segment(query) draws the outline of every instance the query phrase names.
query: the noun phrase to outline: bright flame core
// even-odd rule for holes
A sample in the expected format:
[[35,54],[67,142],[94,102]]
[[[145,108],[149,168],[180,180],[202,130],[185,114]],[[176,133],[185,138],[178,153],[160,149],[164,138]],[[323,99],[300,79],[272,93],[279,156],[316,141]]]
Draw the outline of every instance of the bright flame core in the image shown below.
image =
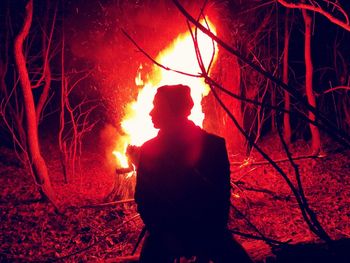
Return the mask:
[[[121,126],[126,135],[122,137],[124,147],[120,148],[116,147],[113,153],[117,159],[118,166],[123,167],[128,167],[128,161],[125,153],[126,149],[125,145],[130,145],[141,146],[143,143],[157,135],[158,130],[154,128],[151,118],[149,114],[153,107],[153,99],[158,87],[165,85],[170,85],[181,84],[188,85],[191,89],[191,95],[194,102],[194,106],[189,117],[195,124],[202,127],[204,116],[201,104],[202,98],[208,94],[210,90],[202,78],[189,76],[166,70],[155,65],[154,64],[151,75],[151,80],[143,86],[138,95],[137,100],[129,104],[124,118],[121,123]],[[199,75],[201,71],[199,67],[191,33],[187,32],[180,35],[166,48],[157,56],[156,61],[165,66],[175,70],[188,73],[194,75]],[[212,39],[198,29],[197,34],[198,45],[204,66],[208,68],[210,62],[214,63],[217,56],[217,46],[213,44]],[[209,20],[207,19],[200,22],[204,25],[209,25],[210,30],[215,34],[216,30]],[[143,84],[142,78],[139,71],[135,80],[137,85]]]

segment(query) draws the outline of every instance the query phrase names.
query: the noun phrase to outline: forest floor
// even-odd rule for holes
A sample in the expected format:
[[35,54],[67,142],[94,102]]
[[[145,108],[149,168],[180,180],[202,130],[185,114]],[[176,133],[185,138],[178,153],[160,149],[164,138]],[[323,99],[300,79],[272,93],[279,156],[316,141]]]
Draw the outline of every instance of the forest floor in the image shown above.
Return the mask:
[[[116,258],[130,255],[143,225],[137,214],[135,205],[132,201],[99,206],[95,205],[121,199],[132,198],[133,177],[116,180],[116,174],[106,160],[106,155],[97,149],[88,152],[80,158],[80,162],[77,166],[75,175],[70,175],[66,184],[64,180],[59,155],[50,140],[46,140],[43,150],[49,169],[50,177],[62,211],[58,213],[51,204],[41,201],[32,178],[25,168],[16,160],[16,153],[6,148],[0,148],[0,262],[116,262]],[[303,219],[295,197],[282,176],[255,151],[252,152],[248,161],[241,155],[232,156],[232,179],[233,185],[232,198],[235,208],[231,212],[230,229],[239,232],[259,236],[249,223],[254,225],[265,237],[275,240],[292,244],[307,244],[311,246],[322,244],[321,240],[311,232]],[[303,158],[295,161],[298,166],[304,191],[310,207],[315,213],[323,228],[333,240],[350,240],[350,151],[324,137],[322,151],[318,158]],[[290,164],[276,136],[271,135],[263,139],[260,145],[281,167],[296,186],[294,170]],[[239,241],[256,262],[273,262],[273,250],[266,242],[249,238],[236,234],[235,238]],[[305,141],[297,141],[290,146],[293,157],[310,156],[310,149]],[[316,262],[312,259],[301,261],[294,249],[293,258],[278,262]],[[322,256],[322,249],[314,247],[316,256]],[[349,247],[345,241],[341,246]],[[306,254],[304,245],[301,250]],[[119,184],[119,188],[115,188],[114,184]]]

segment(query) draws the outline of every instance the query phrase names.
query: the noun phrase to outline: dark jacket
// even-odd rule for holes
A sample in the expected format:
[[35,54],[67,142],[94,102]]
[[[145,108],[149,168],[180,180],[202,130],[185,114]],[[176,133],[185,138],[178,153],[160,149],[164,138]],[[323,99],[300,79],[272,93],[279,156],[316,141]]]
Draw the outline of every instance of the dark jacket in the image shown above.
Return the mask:
[[139,166],[138,165],[135,199],[138,206],[138,210],[149,232],[172,232],[181,235],[195,235],[205,229],[207,233],[225,230],[228,218],[230,200],[230,176],[229,163],[224,139],[206,132],[188,121],[172,131],[167,133],[160,131],[157,137],[146,142],[141,148]]

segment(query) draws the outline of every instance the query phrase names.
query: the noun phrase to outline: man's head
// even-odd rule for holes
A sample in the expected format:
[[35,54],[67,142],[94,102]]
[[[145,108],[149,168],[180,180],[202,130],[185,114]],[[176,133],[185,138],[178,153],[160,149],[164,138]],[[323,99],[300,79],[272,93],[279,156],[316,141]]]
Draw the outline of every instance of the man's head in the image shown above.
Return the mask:
[[150,114],[153,123],[155,128],[165,128],[173,125],[175,121],[186,119],[190,114],[192,108],[194,104],[190,92],[190,88],[187,86],[179,84],[180,85],[167,85],[159,87],[153,101],[154,106]]

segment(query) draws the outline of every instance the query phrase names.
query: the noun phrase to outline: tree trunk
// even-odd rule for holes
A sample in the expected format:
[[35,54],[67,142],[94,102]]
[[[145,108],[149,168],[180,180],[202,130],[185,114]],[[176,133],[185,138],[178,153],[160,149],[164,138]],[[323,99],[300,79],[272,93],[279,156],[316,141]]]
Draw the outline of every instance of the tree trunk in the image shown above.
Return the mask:
[[51,201],[56,208],[57,199],[52,188],[47,168],[46,163],[41,154],[39,145],[37,120],[34,101],[31,84],[26,66],[26,60],[23,54],[23,43],[29,33],[29,30],[32,22],[33,8],[33,0],[29,0],[26,6],[26,12],[23,27],[15,39],[14,44],[15,63],[18,71],[24,102],[26,125],[25,129],[27,140],[29,160],[33,175],[41,193]]
[[[289,56],[289,41],[290,37],[289,32],[289,10],[286,10],[285,22],[284,29],[284,36],[283,67],[283,82],[287,84],[288,84],[289,79],[288,78]],[[287,143],[291,143],[291,132],[290,117],[290,113],[284,113],[284,118],[283,120],[284,124],[284,128],[283,130],[284,134],[284,138]],[[285,110],[290,111],[290,96],[288,92],[284,91],[285,106]]]
[[[305,28],[305,35],[304,52],[306,69],[305,84],[307,98],[310,105],[316,108],[316,101],[315,97],[313,93],[313,83],[312,85],[313,77],[313,67],[311,55],[311,35],[312,17],[308,14],[306,10],[303,9],[302,12],[304,20]],[[312,124],[309,124],[310,129],[312,138],[312,150],[315,155],[320,151],[320,136],[318,127]],[[309,111],[309,119],[313,121],[315,120],[315,115]]]

